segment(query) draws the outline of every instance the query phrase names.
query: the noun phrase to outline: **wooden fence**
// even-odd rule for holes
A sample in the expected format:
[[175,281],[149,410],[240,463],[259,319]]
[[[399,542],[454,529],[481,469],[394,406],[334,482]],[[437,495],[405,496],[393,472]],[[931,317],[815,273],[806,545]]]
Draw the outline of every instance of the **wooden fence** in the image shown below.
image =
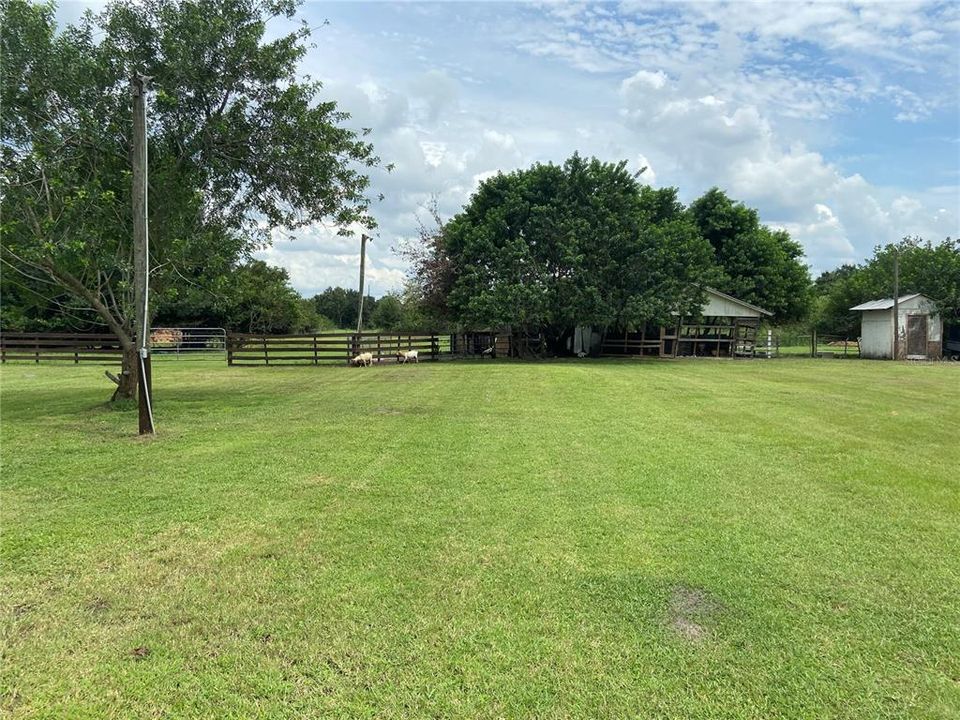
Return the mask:
[[0,362],[23,361],[31,361],[37,363],[49,361],[62,361],[76,364],[83,363],[116,364],[122,361],[122,350],[117,336],[109,334],[71,333],[25,333],[3,332],[0,336]]
[[227,334],[227,363],[232,366],[295,365],[330,363],[345,363],[361,352],[371,352],[375,362],[396,362],[400,351],[419,350],[420,359],[437,360],[442,356],[450,354],[450,336],[418,333],[366,334],[336,333],[320,333],[308,335],[273,335]]

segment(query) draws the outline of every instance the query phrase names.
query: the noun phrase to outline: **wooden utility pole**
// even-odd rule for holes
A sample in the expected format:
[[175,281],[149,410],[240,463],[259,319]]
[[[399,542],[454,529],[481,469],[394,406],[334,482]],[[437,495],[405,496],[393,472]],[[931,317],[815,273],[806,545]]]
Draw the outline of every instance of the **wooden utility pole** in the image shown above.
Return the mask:
[[147,148],[145,94],[150,77],[139,75],[131,78],[131,92],[133,99],[132,180],[133,235],[134,247],[134,278],[135,334],[138,353],[138,374],[139,435],[154,434],[152,406],[151,368],[149,326],[149,257],[147,175]]
[[366,234],[361,234],[361,245],[360,264],[359,287],[358,313],[357,332],[358,336],[362,330],[362,322],[364,298],[365,255],[366,242],[370,239]]
[[894,278],[893,301],[893,360],[899,359],[899,268],[899,249],[894,245]]

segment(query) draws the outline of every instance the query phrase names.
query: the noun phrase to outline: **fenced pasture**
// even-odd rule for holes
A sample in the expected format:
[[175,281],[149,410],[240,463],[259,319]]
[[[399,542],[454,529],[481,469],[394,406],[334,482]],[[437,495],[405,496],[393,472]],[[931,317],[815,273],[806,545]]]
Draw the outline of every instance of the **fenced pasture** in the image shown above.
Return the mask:
[[157,437],[136,438],[136,410],[105,407],[111,388],[98,366],[21,363],[1,367],[3,500],[0,504],[0,590],[4,627],[0,714],[8,718],[107,717],[781,718],[949,718],[960,710],[960,519],[959,366],[954,363],[831,362],[798,359],[784,362],[640,362],[625,360],[535,363],[426,362],[412,368],[386,363],[372,372],[331,366],[279,367],[260,373],[216,363],[169,362],[153,374]]
[[1,363],[24,361],[36,363],[47,362],[68,362],[74,364],[86,363],[107,364],[120,364],[122,351],[117,335],[109,334],[77,333],[20,333],[2,332],[0,336],[0,359]]
[[438,360],[442,355],[450,355],[450,336],[419,333],[387,333],[365,334],[343,333],[320,333],[305,335],[272,335],[230,334],[227,339],[227,363],[232,366],[255,365],[315,365],[329,363],[343,364],[360,353],[371,352],[375,362],[396,362],[398,353],[416,350],[424,360]]
[[[422,332],[370,332],[358,334],[345,331],[292,335],[272,335],[228,333],[221,328],[168,328],[152,328],[151,335],[152,353],[156,359],[205,359],[223,361],[233,366],[344,364],[361,352],[371,352],[376,363],[395,362],[399,352],[417,350],[424,361],[454,358],[533,356],[544,350],[544,338],[538,334],[518,339],[505,333],[479,332],[445,334]],[[784,357],[859,358],[859,345],[856,339],[826,336],[787,334],[761,332],[744,351],[736,350],[732,327],[684,326],[682,334],[664,339],[663,334],[647,337],[641,333],[614,335],[604,338],[600,354],[604,357],[673,357],[676,342],[684,356],[710,357],[721,356],[720,345],[730,346],[725,353],[736,357],[773,358]],[[64,362],[115,365],[121,361],[120,340],[113,334],[74,333],[4,333],[0,334],[0,362]]]
[[[122,351],[119,338],[114,333],[20,333],[7,331],[0,333],[0,363],[28,361],[36,363],[59,362],[117,365],[121,363]],[[158,358],[179,358],[224,360],[226,356],[226,331],[221,328],[164,328],[151,328],[151,353]]]
[[816,333],[774,332],[778,348],[778,356],[789,357],[805,357],[828,358],[859,359],[860,353],[859,338],[840,335],[833,335]]

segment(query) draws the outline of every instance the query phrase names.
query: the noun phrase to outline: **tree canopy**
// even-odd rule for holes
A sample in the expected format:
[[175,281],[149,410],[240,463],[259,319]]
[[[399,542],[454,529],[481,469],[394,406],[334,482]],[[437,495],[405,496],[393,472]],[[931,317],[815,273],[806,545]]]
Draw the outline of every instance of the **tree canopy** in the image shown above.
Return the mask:
[[544,330],[556,343],[577,324],[632,326],[650,320],[665,319],[673,312],[694,313],[702,301],[702,285],[714,277],[709,247],[693,228],[673,189],[655,190],[641,186],[623,163],[611,164],[574,155],[562,165],[542,164],[485,180],[464,210],[443,227],[441,248],[445,260],[432,263],[445,269],[450,313],[456,322],[473,326],[508,325],[521,330]]
[[768,308],[787,320],[804,315],[809,302],[809,278],[800,247],[785,233],[760,226],[756,212],[730,200],[720,191],[712,190],[687,209],[678,201],[676,188],[655,189],[640,184],[624,163],[611,164],[574,155],[562,165],[540,164],[484,181],[461,212],[444,224],[434,211],[435,228],[421,228],[419,245],[406,253],[413,266],[412,288],[430,314],[443,310],[451,323],[474,327],[509,325],[518,329],[544,331],[557,342],[578,323],[630,329],[648,323],[669,323],[676,313],[697,316],[703,301],[703,287],[713,285],[743,299]]
[[818,294],[814,323],[819,332],[854,337],[860,333],[860,313],[850,311],[851,307],[869,300],[892,297],[894,282],[894,255],[899,255],[900,275],[900,294],[921,293],[932,299],[945,322],[960,322],[960,241],[949,238],[937,243],[914,237],[908,237],[895,244],[876,247],[872,257],[860,265],[845,265],[837,270],[822,274],[816,281]]
[[771,311],[779,322],[797,321],[807,317],[812,300],[809,271],[804,263],[802,246],[791,239],[786,231],[770,229],[760,223],[757,211],[732,200],[721,190],[713,188],[692,203],[688,211],[703,237],[709,241],[722,274],[716,281],[717,288],[736,297]]
[[111,3],[97,17],[88,13],[79,23],[57,30],[54,5],[6,0],[2,30],[2,155],[6,176],[1,256],[6,267],[62,298],[67,293],[94,310],[128,350],[127,378],[133,373],[132,224],[130,205],[130,79],[135,73],[150,76],[155,91],[149,105],[149,196],[153,292],[163,295],[198,263],[228,267],[278,234],[316,221],[372,226],[366,170],[380,163],[370,144],[343,124],[348,116],[322,96],[320,84],[297,74],[310,31],[305,27],[270,40],[266,26],[273,17],[293,18],[293,0],[145,0],[139,3]]

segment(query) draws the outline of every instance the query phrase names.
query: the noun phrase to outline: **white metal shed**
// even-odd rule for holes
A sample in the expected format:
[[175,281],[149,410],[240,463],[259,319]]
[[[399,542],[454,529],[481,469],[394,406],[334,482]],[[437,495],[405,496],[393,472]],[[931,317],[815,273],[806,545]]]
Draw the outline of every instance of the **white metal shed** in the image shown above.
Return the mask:
[[[915,293],[898,298],[898,359],[937,359],[941,356],[942,322],[931,299],[921,294]],[[894,301],[892,297],[865,302],[850,309],[861,312],[861,327],[860,350],[861,357],[876,359],[890,359],[894,357]]]

